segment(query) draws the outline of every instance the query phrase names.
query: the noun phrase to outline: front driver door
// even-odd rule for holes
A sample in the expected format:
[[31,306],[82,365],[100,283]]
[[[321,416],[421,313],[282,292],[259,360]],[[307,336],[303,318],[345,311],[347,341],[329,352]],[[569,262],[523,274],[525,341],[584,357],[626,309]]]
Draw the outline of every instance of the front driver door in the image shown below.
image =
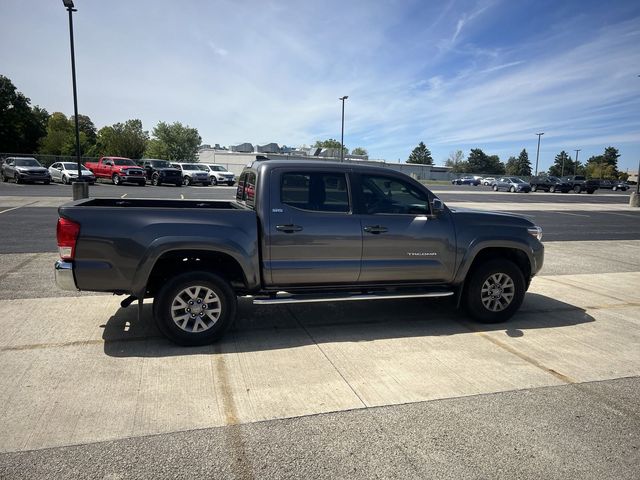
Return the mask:
[[455,262],[455,235],[450,213],[446,210],[436,215],[432,214],[427,190],[403,179],[393,176],[362,174],[356,181],[356,188],[359,199],[360,220],[363,233],[363,247],[361,273],[359,279],[359,283],[438,283],[452,281]]

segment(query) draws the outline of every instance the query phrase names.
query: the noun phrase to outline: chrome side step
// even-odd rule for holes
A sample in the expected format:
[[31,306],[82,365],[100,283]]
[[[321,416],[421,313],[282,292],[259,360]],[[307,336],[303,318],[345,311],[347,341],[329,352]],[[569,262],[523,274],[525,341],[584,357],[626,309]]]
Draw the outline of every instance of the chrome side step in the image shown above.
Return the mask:
[[253,303],[259,305],[270,304],[317,303],[324,302],[374,300],[402,299],[411,298],[431,298],[446,297],[454,295],[454,291],[440,291],[436,292],[406,293],[358,294],[350,294],[331,296],[333,295],[323,295],[289,294],[286,292],[280,292],[274,297],[253,297]]

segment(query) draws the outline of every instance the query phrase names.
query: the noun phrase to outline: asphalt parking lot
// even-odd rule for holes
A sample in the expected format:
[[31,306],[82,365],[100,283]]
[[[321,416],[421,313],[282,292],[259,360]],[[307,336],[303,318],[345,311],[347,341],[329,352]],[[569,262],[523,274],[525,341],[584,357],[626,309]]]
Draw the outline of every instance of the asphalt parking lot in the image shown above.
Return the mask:
[[[640,459],[640,214],[628,207],[628,192],[598,192],[594,194],[497,194],[484,187],[433,187],[451,208],[495,209],[530,216],[545,229],[545,269],[535,278],[521,311],[506,325],[483,326],[470,322],[445,301],[381,301],[366,305],[338,304],[258,307],[241,300],[238,321],[229,336],[216,345],[191,349],[176,347],[161,337],[152,322],[148,304],[139,322],[134,308],[122,309],[116,296],[57,291],[50,268],[57,256],[55,241],[56,208],[70,196],[69,186],[0,184],[0,430],[0,478],[192,478],[200,475],[224,478],[637,478]],[[232,198],[235,187],[119,187],[103,184],[91,188],[91,195],[158,198]]]

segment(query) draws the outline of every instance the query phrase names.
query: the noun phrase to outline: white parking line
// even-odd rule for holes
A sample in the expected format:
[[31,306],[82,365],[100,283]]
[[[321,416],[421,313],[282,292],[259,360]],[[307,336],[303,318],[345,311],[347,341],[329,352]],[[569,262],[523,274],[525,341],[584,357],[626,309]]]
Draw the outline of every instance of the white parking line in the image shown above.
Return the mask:
[[608,212],[609,214],[621,216],[625,217],[630,218],[638,219],[639,217],[635,215],[633,215],[621,213]]
[[18,206],[10,208],[0,211],[0,214],[6,213],[14,210],[28,206],[33,204],[37,202],[36,201],[23,205]]
[[122,195],[121,198],[125,198],[127,195],[127,193],[126,193]]
[[553,213],[561,214],[566,215],[576,216],[581,217],[585,217],[589,218],[589,215],[579,214],[571,213],[567,212],[563,212],[555,211]]

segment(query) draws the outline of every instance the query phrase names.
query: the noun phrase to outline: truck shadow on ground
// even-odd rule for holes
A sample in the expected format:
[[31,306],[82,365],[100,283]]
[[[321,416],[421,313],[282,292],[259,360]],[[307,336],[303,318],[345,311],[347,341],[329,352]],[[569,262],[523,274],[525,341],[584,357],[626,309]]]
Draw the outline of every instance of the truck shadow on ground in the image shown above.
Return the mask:
[[478,332],[501,332],[510,337],[523,337],[529,330],[572,326],[595,321],[584,309],[542,295],[529,293],[520,311],[508,322],[500,324],[479,324],[468,318],[463,311],[456,310],[451,301],[418,299],[363,302],[339,302],[331,304],[312,304],[256,306],[245,300],[239,302],[237,320],[220,342],[202,347],[183,347],[175,345],[161,335],[153,322],[151,305],[145,305],[141,319],[137,319],[137,310],[134,305],[126,309],[120,308],[103,326],[104,353],[114,357],[155,357],[259,351],[291,348],[333,342],[361,342],[412,337],[448,336]]

